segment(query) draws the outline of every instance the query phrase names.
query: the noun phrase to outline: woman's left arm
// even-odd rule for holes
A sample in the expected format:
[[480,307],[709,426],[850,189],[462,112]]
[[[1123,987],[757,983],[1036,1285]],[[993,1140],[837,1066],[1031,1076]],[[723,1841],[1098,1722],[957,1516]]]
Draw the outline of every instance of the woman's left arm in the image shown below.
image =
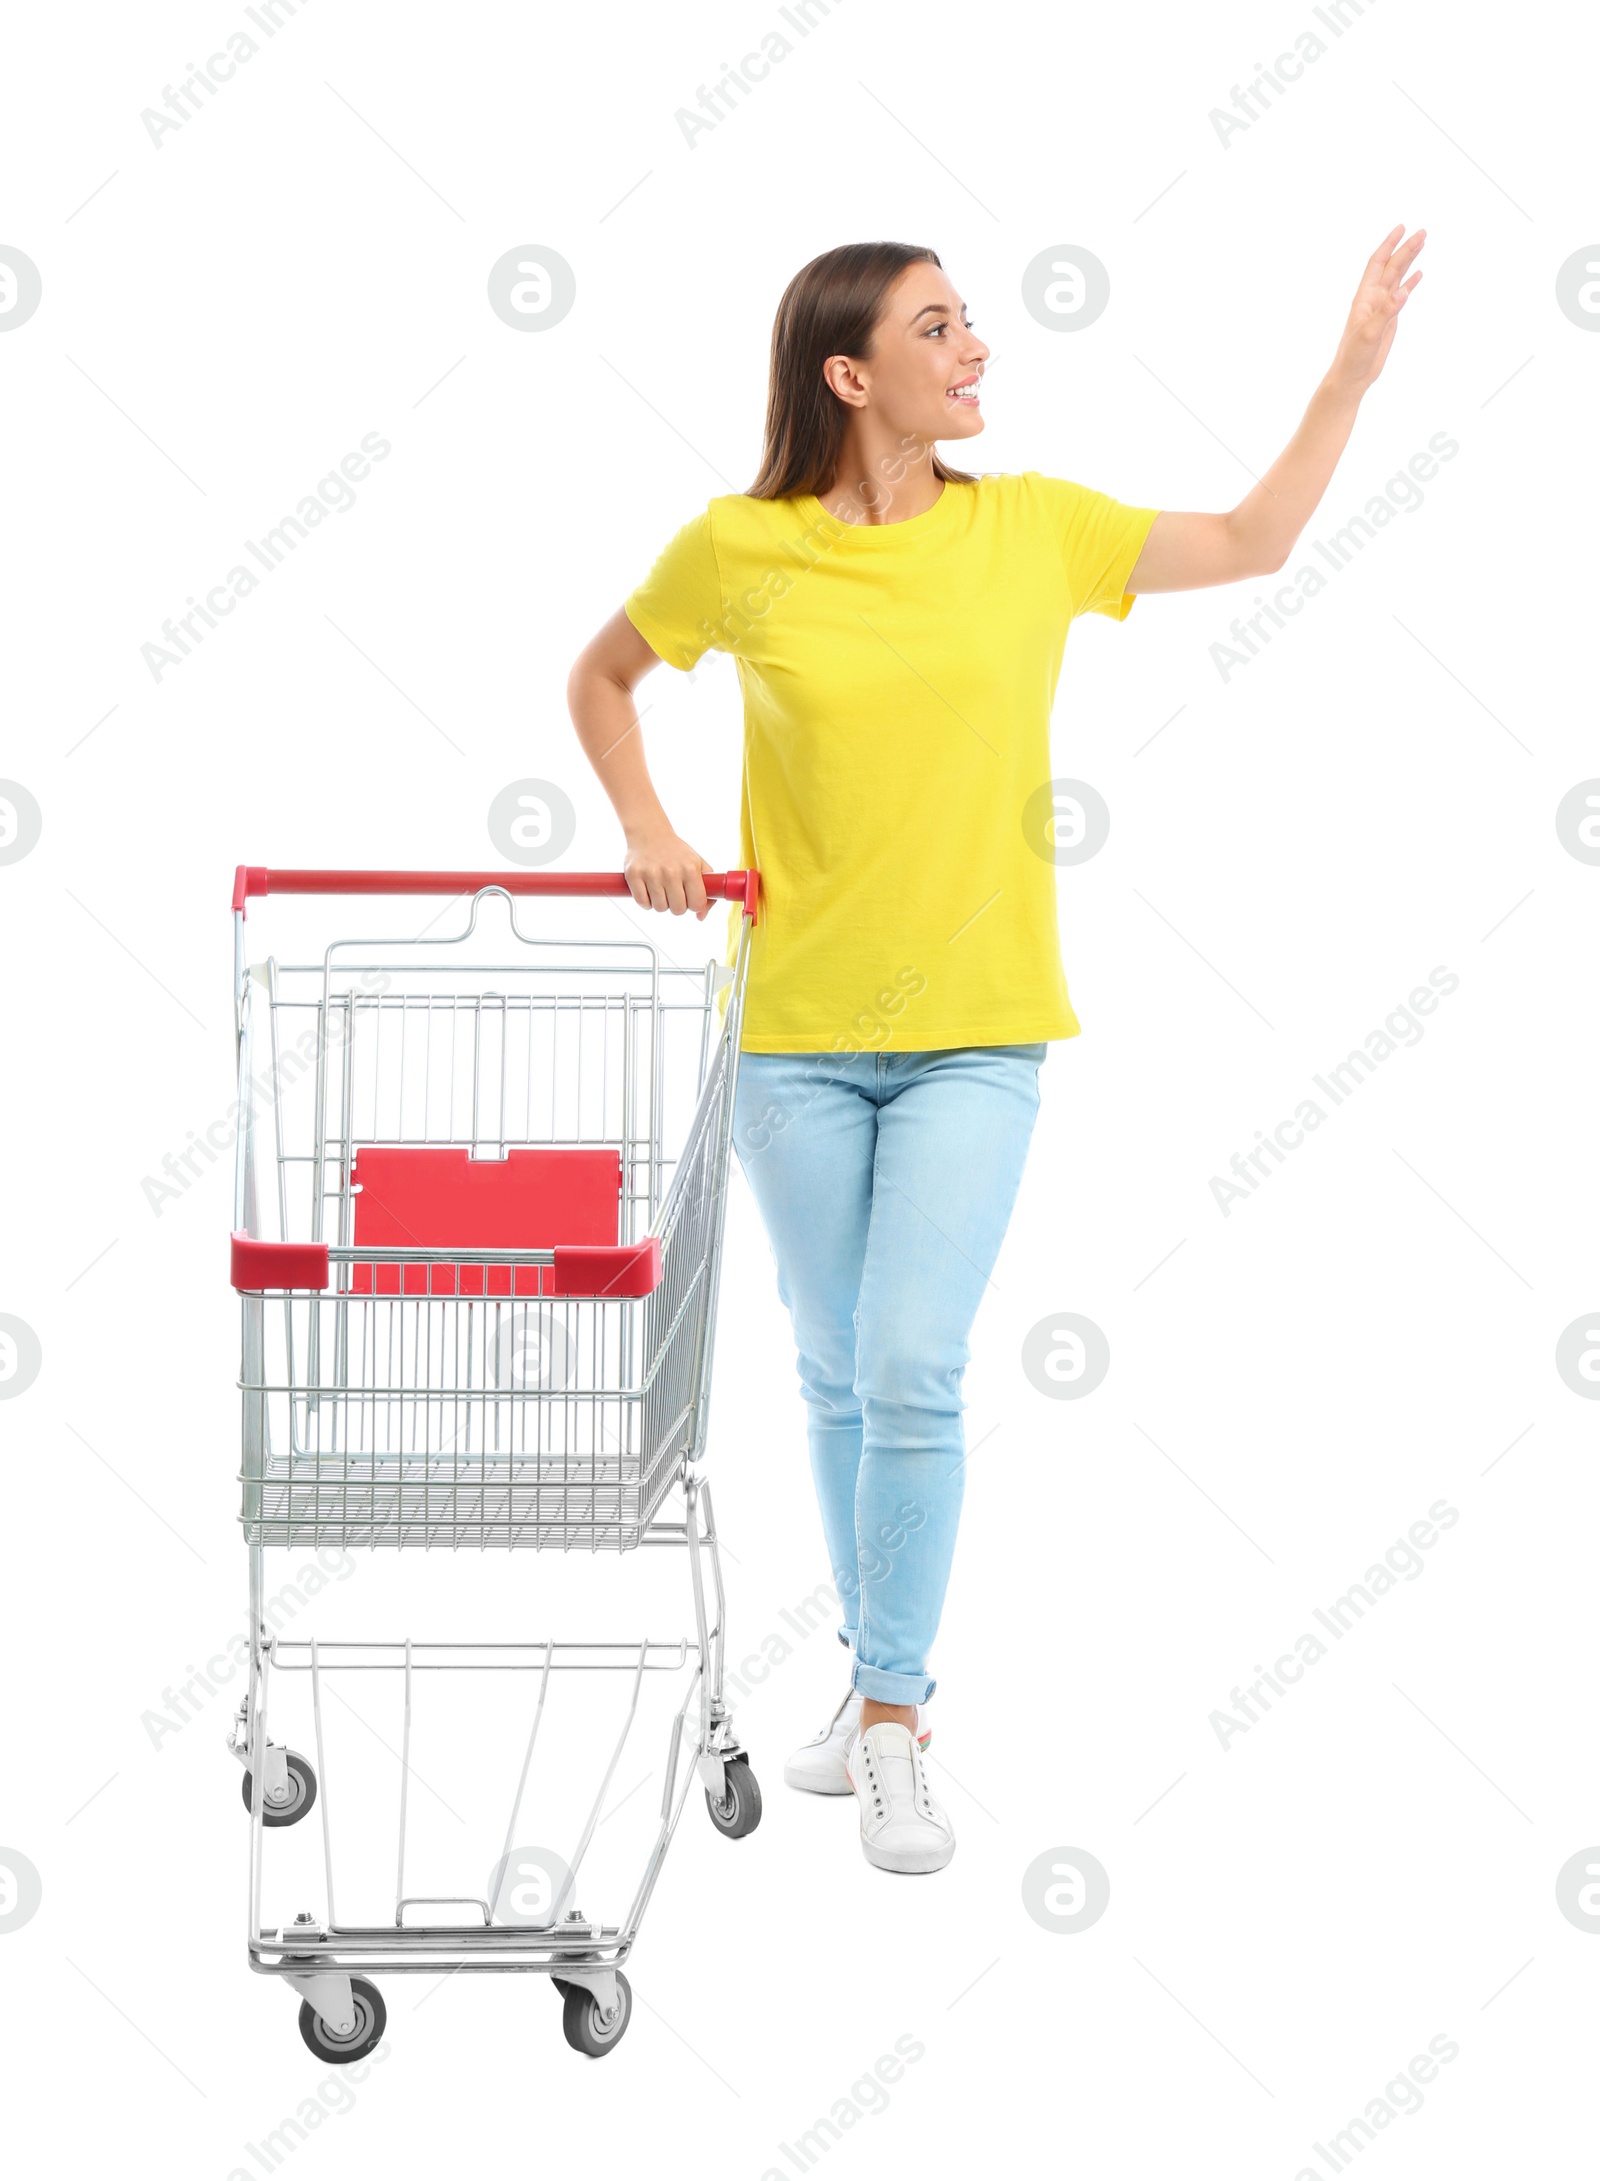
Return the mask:
[[1408,272],[1426,238],[1422,229],[1405,241],[1403,225],[1391,231],[1369,260],[1354,298],[1333,365],[1313,397],[1291,441],[1258,484],[1231,512],[1220,514],[1163,511],[1156,517],[1126,586],[1130,593],[1150,593],[1218,586],[1280,570],[1321,499],[1349,437],[1362,396],[1380,374],[1393,342],[1400,312],[1422,275]]

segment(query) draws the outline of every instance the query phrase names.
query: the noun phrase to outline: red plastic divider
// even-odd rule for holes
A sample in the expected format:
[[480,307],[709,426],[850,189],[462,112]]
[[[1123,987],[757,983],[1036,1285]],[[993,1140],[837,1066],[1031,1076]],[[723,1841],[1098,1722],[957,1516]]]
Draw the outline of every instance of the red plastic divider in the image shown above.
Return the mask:
[[[570,1244],[617,1251],[620,1219],[621,1153],[615,1146],[544,1146],[512,1148],[504,1158],[473,1158],[466,1146],[360,1146],[352,1165],[355,1247],[415,1250],[419,1257],[453,1249],[549,1249]],[[551,1292],[539,1275],[551,1268],[420,1264],[353,1265],[350,1292],[358,1294],[507,1295]]]
[[[640,1297],[655,1290],[663,1276],[659,1238],[619,1244],[621,1155],[615,1146],[541,1146],[512,1148],[504,1159],[473,1159],[465,1146],[369,1146],[358,1149],[353,1163],[355,1248],[416,1251],[416,1261],[353,1264],[346,1291],[353,1296],[604,1298]],[[326,1290],[330,1285],[328,1244],[261,1241],[237,1233],[232,1237],[232,1285],[242,1290]],[[554,1265],[485,1265],[449,1261],[450,1250],[552,1250]]]
[[616,1245],[620,1235],[621,1153],[616,1146],[528,1146],[510,1148],[504,1158],[472,1157],[467,1146],[384,1145],[358,1147],[350,1175],[355,1192],[353,1242],[357,1248],[498,1248],[519,1249],[550,1248],[559,1243]]

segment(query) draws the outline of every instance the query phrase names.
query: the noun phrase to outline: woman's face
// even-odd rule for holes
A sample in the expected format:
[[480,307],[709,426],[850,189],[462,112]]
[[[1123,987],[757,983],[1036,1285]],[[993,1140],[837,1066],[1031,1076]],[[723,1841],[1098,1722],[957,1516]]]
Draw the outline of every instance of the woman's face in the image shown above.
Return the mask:
[[979,404],[981,374],[991,351],[969,324],[965,308],[945,272],[937,265],[918,262],[905,269],[887,293],[870,360],[831,357],[824,367],[829,386],[849,407],[872,411],[896,438],[911,434],[927,442],[975,436],[985,427]]

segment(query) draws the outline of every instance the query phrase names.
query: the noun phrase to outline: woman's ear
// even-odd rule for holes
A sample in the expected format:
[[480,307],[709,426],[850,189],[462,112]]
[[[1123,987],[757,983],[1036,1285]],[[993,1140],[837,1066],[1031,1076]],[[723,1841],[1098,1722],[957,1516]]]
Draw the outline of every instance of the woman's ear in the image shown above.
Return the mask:
[[854,362],[845,355],[827,357],[822,368],[823,380],[836,397],[850,406],[865,407],[867,399],[867,388],[857,371]]

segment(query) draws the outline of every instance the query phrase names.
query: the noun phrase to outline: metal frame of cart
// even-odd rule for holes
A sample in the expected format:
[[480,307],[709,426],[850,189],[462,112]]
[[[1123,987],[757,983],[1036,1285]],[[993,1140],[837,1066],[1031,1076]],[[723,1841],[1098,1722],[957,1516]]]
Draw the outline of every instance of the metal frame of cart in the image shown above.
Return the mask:
[[[562,1992],[567,2041],[596,2058],[616,2047],[631,2015],[626,1963],[688,1795],[698,1778],[718,1830],[740,1838],[760,1820],[760,1793],[723,1699],[724,1588],[703,1458],[745,978],[759,893],[756,873],[705,874],[707,893],[743,904],[733,964],[680,969],[647,942],[544,935],[523,927],[525,897],[626,895],[620,874],[286,871],[241,866],[233,892],[239,1127],[231,1275],[242,1305],[241,1519],[249,1554],[251,1669],[232,1735],[251,1821],[248,1960],[301,1993],[301,2035],[325,2062],[355,2061],[382,2039],[387,2011],[370,1972],[522,1971],[547,1974]],[[406,1838],[414,1677],[466,1670],[507,1674],[532,1709],[501,1860],[511,1852],[554,1674],[620,1675],[626,1712],[548,1919],[533,1927],[497,1923],[491,1899],[406,1893]],[[285,1640],[266,1625],[266,1549],[328,1545],[359,1549],[629,1551],[645,1545],[686,1551],[694,1633],[671,1641]],[[393,1925],[339,1922],[322,1692],[329,1676],[400,1675],[405,1711]],[[582,1867],[649,1673],[688,1669],[688,1686],[670,1726],[658,1825],[631,1903],[615,1922],[590,1919],[575,1903]],[[245,965],[247,900],[283,894],[454,897],[459,929],[333,940],[317,963]],[[274,1928],[262,1922],[264,1836],[320,1807],[326,1910]],[[309,1676],[316,1765],[268,1732],[273,1676]],[[491,960],[480,924],[491,907],[510,920]],[[258,1112],[261,1067],[268,1067],[269,1121]]]

